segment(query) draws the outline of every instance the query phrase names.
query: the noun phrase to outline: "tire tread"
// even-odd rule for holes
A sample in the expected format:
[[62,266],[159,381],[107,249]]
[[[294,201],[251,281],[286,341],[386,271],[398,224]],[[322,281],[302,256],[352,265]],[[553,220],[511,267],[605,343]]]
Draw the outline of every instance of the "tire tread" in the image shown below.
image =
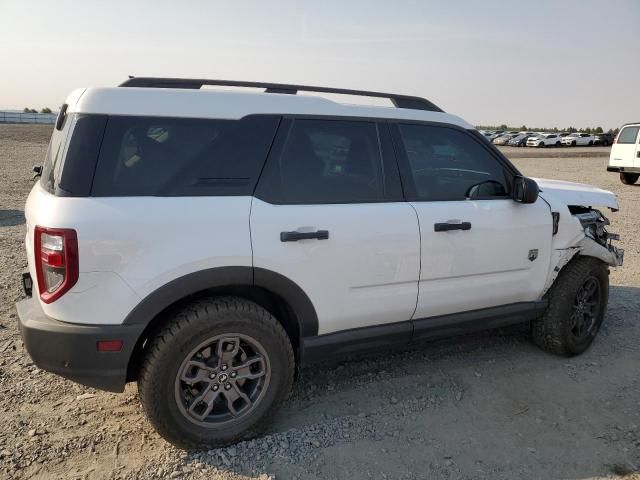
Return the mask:
[[[256,436],[268,425],[288,395],[293,383],[295,362],[295,358],[289,337],[283,327],[267,310],[251,301],[235,297],[202,297],[177,312],[157,333],[147,349],[138,380],[139,397],[144,410],[152,423],[162,436],[178,446],[189,449],[198,449],[226,445]],[[249,312],[259,316],[262,326],[268,329],[274,336],[284,349],[288,364],[292,367],[287,369],[285,382],[286,390],[255,425],[233,437],[217,443],[211,440],[201,441],[193,441],[186,438],[161,414],[160,398],[154,393],[160,391],[160,382],[165,380],[162,375],[156,375],[155,370],[159,369],[160,351],[171,344],[173,338],[186,329],[193,328],[195,323],[202,321],[215,314],[227,313],[234,315]],[[217,326],[236,323],[235,319],[224,319],[216,323]]]

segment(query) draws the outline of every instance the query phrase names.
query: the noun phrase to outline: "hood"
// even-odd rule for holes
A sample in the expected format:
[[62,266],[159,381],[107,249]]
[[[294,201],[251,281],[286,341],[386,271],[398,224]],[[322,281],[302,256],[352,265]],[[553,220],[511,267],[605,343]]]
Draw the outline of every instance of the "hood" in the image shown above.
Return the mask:
[[616,196],[612,192],[589,185],[571,182],[556,180],[538,178],[534,178],[540,189],[540,195],[545,198],[549,195],[569,206],[600,207],[607,207],[613,210],[618,210],[618,204]]

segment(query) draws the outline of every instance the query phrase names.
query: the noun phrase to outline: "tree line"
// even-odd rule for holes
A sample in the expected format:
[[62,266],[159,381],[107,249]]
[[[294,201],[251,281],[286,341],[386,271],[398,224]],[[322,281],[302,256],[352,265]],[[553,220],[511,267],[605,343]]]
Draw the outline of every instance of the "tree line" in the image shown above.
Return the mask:
[[30,107],[26,107],[23,109],[23,113],[43,113],[49,114],[53,112],[52,111],[50,108],[46,107],[42,108],[39,112],[35,109],[29,108]]
[[[477,126],[477,130],[486,130],[525,131],[534,131],[557,132],[563,132],[574,133],[578,132],[583,133],[594,134],[605,133],[605,130],[601,126],[595,127],[576,128],[571,126],[567,128],[562,128],[560,129],[556,127],[550,128],[528,127],[525,125],[518,127],[510,127],[505,124],[497,126]],[[620,128],[606,130],[606,133],[610,133],[616,136]]]

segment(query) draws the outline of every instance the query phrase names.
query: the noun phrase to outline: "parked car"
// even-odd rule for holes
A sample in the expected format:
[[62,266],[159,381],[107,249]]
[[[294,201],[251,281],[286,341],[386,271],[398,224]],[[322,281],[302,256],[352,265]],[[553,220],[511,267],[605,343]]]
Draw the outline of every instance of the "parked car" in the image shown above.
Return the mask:
[[615,172],[619,172],[621,182],[628,185],[635,184],[640,176],[640,122],[626,124],[621,127],[620,131],[615,139],[611,149],[609,163],[606,171]]
[[520,147],[525,147],[528,139],[529,138],[534,134],[530,133],[525,133],[523,134],[518,134],[518,135],[511,138],[507,143],[507,145],[511,146]]
[[576,132],[577,133],[572,133],[561,139],[562,145],[569,146],[583,146],[587,145],[590,146],[594,144],[594,137],[590,134],[586,133],[582,133]]
[[505,134],[499,137],[495,138],[492,142],[494,145],[506,145],[510,140],[519,135],[516,133],[508,133],[510,134]]
[[594,145],[597,145],[608,146],[613,144],[614,138],[613,134],[611,133],[605,132],[607,133],[602,133],[593,135],[594,141]]
[[561,146],[561,142],[560,138],[557,134],[549,133],[540,133],[542,134],[537,134],[530,137],[527,140],[526,146],[531,147]]
[[[451,334],[524,322],[530,323],[533,339],[541,348],[560,355],[573,356],[588,350],[602,324],[607,304],[610,266],[622,265],[623,257],[604,227],[610,223],[596,206],[618,210],[615,194],[594,187],[559,181],[527,178],[469,124],[424,99],[393,94],[277,84],[186,79],[130,78],[118,88],[90,88],[73,91],[59,112],[40,179],[33,187],[25,206],[28,271],[21,276],[27,298],[16,304],[23,343],[37,366],[90,387],[121,393],[127,381],[137,381],[141,405],[158,432],[170,442],[188,449],[212,448],[250,438],[263,430],[285,400],[303,363],[376,348],[384,350]],[[297,93],[306,91],[390,98],[397,108],[349,105]],[[265,93],[201,89],[205,85],[263,88]]]
[[500,131],[496,131],[488,137],[492,142],[495,138],[497,138],[502,135],[506,132],[502,130],[498,130]]

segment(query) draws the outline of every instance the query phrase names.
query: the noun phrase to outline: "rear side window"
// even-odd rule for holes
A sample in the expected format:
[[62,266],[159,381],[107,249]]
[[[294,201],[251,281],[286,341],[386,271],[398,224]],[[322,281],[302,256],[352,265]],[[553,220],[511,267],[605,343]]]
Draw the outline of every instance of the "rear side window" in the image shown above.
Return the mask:
[[292,120],[281,150],[270,158],[257,192],[258,196],[274,203],[301,204],[357,203],[376,202],[384,200],[385,195],[382,159],[377,125],[373,122],[356,121],[302,119]]
[[400,135],[408,159],[409,173],[408,183],[414,191],[415,200],[462,200],[470,198],[502,198],[508,195],[509,191],[508,175],[504,166],[479,143],[467,133],[452,128],[435,126],[411,124],[399,124]]
[[93,182],[92,196],[188,196],[211,195],[251,195],[253,191],[277,128],[279,116],[252,116],[237,120],[220,120],[154,117],[110,116],[107,123]]
[[617,143],[622,144],[634,144],[638,135],[640,128],[639,126],[632,126],[628,127],[625,127],[620,133],[618,138]]

